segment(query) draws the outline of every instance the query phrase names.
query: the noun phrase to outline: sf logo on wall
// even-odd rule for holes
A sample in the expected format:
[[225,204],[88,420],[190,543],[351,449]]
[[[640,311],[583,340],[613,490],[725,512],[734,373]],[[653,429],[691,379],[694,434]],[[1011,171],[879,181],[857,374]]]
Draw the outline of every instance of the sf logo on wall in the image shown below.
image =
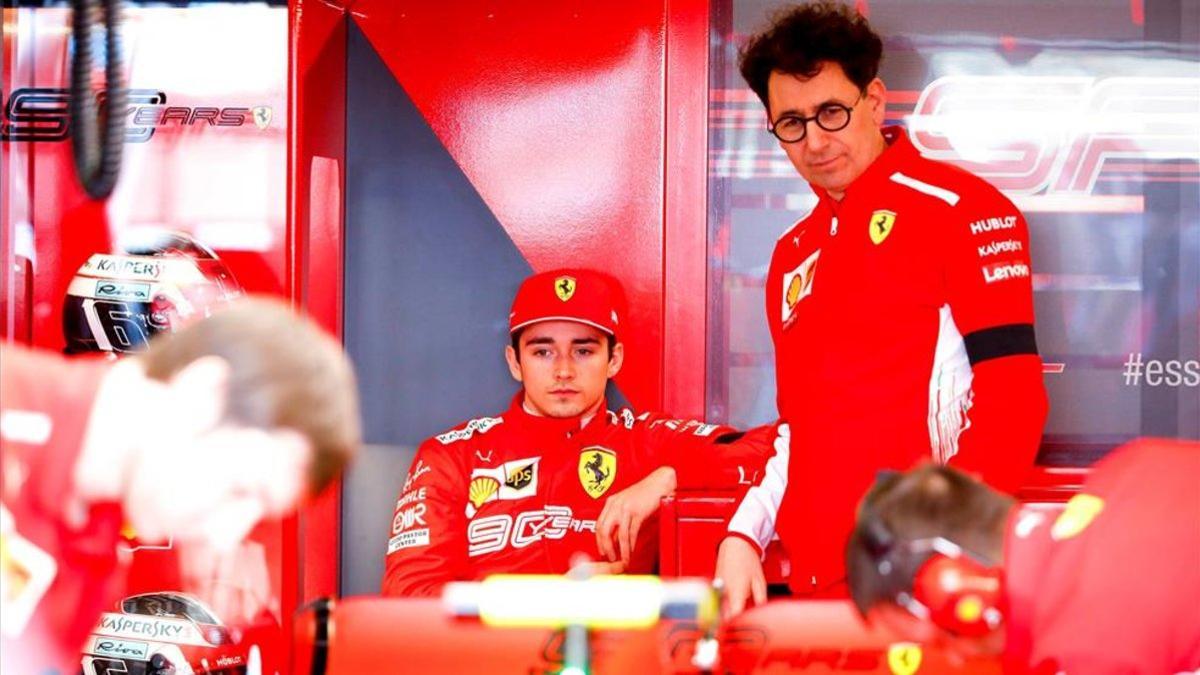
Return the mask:
[[[195,106],[168,106],[166,92],[152,89],[128,89],[128,105],[124,113],[126,124],[125,143],[145,143],[152,137],[157,129],[171,125],[180,126],[239,127],[252,123],[264,131],[271,123],[273,115],[270,106],[242,107]],[[3,106],[3,119],[0,125],[0,141],[47,142],[61,142],[70,137],[70,91],[65,88],[32,87],[14,90]],[[96,95],[96,104],[102,112],[107,108],[107,91],[98,91]]]

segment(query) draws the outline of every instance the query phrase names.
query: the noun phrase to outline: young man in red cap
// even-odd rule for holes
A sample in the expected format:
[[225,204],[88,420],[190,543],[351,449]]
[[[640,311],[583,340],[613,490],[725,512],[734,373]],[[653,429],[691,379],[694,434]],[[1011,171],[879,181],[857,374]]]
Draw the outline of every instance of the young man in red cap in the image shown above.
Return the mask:
[[1117,449],[1095,466],[1082,489],[1059,514],[1017,504],[1012,499],[948,467],[929,466],[884,478],[864,497],[846,555],[851,595],[865,618],[884,622],[909,640],[938,643],[962,655],[1003,655],[1006,672],[1114,674],[1184,673],[1200,670],[1200,500],[1200,442],[1144,438]]
[[655,522],[649,519],[663,497],[680,487],[729,487],[754,477],[770,453],[775,431],[767,426],[742,435],[731,428],[606,408],[605,386],[622,368],[620,289],[606,276],[587,270],[556,270],[531,276],[519,288],[510,316],[511,345],[505,349],[510,373],[523,386],[500,416],[477,418],[426,441],[420,446],[395,508],[383,582],[383,594],[397,596],[436,596],[448,581],[480,579],[492,573],[566,573],[579,555],[611,561],[597,568],[610,572],[653,573],[657,551]]

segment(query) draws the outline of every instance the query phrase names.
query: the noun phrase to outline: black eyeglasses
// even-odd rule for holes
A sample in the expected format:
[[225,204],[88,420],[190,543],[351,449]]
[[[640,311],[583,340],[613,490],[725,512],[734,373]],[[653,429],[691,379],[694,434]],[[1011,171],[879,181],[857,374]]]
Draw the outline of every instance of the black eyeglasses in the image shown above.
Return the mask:
[[786,115],[777,120],[768,128],[782,143],[794,143],[804,140],[807,134],[807,122],[814,122],[822,129],[829,132],[835,132],[844,129],[850,122],[852,112],[858,101],[862,99],[866,92],[862,92],[852,107],[837,103],[827,104],[818,109],[817,113],[810,117],[795,115]]

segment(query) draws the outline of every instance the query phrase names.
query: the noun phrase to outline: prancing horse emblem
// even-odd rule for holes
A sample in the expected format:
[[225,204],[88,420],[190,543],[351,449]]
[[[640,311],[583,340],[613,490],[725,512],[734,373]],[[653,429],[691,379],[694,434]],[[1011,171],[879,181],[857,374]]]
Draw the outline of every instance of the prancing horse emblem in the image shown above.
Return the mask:
[[597,446],[592,446],[581,451],[579,462],[579,478],[582,486],[589,496],[595,499],[606,493],[613,483],[617,468],[617,457],[613,451]]
[[576,289],[576,282],[575,278],[568,276],[560,276],[555,279],[555,292],[558,298],[564,302],[568,302],[574,294]]
[[869,228],[869,236],[872,242],[876,245],[881,244],[888,236],[894,227],[896,218],[895,212],[884,210],[877,210],[871,216]]

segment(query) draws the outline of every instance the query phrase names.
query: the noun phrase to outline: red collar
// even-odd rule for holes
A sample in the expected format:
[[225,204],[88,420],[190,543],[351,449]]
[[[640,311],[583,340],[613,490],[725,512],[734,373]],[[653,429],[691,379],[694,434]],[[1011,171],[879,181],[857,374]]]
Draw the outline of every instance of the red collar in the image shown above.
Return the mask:
[[[516,393],[510,403],[510,407],[506,415],[512,417],[514,421],[519,423],[522,429],[531,429],[536,432],[550,434],[563,437],[573,434],[581,429],[582,416],[575,416],[567,418],[557,418],[535,415],[528,412],[524,405],[524,389]],[[588,427],[603,426],[609,422],[607,411],[606,401],[602,401],[601,405],[595,417],[589,422]]]
[[918,154],[903,127],[897,125],[884,127],[882,131],[887,146],[883,153],[872,162],[865,171],[849,185],[841,202],[832,198],[825,189],[810,184],[810,186],[819,199],[833,209],[835,213],[849,200],[861,194],[874,194],[879,186],[888,180],[893,173],[910,162]]

